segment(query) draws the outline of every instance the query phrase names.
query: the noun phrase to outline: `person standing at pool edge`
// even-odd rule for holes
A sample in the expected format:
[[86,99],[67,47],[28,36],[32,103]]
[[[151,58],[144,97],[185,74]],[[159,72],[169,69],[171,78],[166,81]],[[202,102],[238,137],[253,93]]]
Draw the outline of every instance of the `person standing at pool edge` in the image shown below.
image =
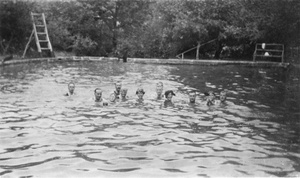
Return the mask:
[[68,92],[64,95],[66,96],[70,96],[76,94],[74,92],[75,88],[75,84],[72,82],[71,81],[68,85]]

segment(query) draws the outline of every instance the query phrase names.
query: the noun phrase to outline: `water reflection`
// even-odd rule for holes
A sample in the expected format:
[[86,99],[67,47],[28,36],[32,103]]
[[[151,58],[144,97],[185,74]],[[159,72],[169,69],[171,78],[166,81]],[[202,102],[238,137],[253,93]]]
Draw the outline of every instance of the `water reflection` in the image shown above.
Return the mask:
[[[294,126],[287,120],[284,110],[277,109],[284,106],[274,107],[273,102],[259,96],[268,90],[282,90],[281,86],[277,85],[278,81],[286,82],[279,78],[264,79],[267,74],[255,69],[240,70],[229,66],[220,68],[216,67],[200,68],[185,66],[168,66],[104,63],[43,64],[29,64],[22,66],[10,66],[0,69],[1,73],[0,83],[2,88],[0,98],[0,175],[16,177],[23,176],[46,177],[55,177],[68,176],[72,177],[125,176],[169,176],[190,177],[199,176],[203,177],[230,176],[299,176],[300,166],[299,141],[299,122],[294,122]],[[94,88],[99,87],[103,90],[103,98],[108,98],[110,93],[114,90],[114,82],[118,80],[122,80],[123,86],[128,88],[129,101],[119,103],[112,103],[105,107],[97,105],[92,100]],[[200,93],[209,89],[220,90],[227,89],[232,92],[228,95],[228,100],[225,106],[208,106],[202,103]],[[164,100],[154,100],[157,81],[163,81],[165,89],[172,89],[176,94],[172,100],[174,107],[161,107]],[[76,82],[76,96],[68,97],[63,96],[67,89],[67,83],[71,80]],[[139,105],[135,105],[136,96],[135,92],[141,85],[145,89],[144,102]],[[188,90],[196,90],[198,94],[196,105],[188,105]],[[256,91],[260,81],[261,87],[260,91]],[[274,102],[278,99],[272,95]]]

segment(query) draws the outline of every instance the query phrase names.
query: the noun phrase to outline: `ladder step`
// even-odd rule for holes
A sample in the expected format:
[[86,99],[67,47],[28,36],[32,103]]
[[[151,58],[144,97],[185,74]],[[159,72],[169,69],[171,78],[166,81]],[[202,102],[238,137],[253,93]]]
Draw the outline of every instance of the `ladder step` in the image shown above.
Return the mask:
[[47,33],[43,30],[39,30],[39,32],[37,28],[37,33]]
[[33,16],[42,16],[42,13],[32,13]]
[[45,27],[45,25],[36,25],[36,27]]
[[48,42],[48,40],[39,40],[39,42]]
[[42,50],[50,50],[50,48],[39,48]]
[[46,35],[46,33],[44,32],[37,32],[38,35]]
[[268,55],[270,56],[262,55],[256,55],[254,56],[265,57],[281,57],[283,56],[273,55]]

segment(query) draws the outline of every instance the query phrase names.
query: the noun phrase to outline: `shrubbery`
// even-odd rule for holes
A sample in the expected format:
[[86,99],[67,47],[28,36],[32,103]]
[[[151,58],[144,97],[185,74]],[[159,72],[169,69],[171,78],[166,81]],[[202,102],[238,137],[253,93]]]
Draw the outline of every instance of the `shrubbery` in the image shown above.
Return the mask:
[[82,35],[78,34],[73,37],[74,39],[74,45],[72,46],[73,50],[73,53],[74,51],[76,55],[81,56],[92,56],[96,53],[95,51],[97,47],[97,43],[93,41],[93,40],[88,37],[83,37]]
[[[32,30],[30,11],[37,12],[45,12],[50,39],[55,50],[72,51],[77,55],[86,55],[109,56],[126,54],[130,57],[173,58],[179,53],[196,46],[198,42],[202,44],[213,39],[217,39],[213,43],[200,47],[200,57],[250,57],[253,53],[254,47],[256,42],[275,43],[282,43],[287,46],[300,44],[300,16],[298,12],[300,8],[300,1],[294,0],[287,1],[277,0],[266,0],[238,1],[234,0],[222,1],[217,0],[187,1],[176,0],[172,1],[130,1],[122,0],[88,1],[77,0],[69,2],[65,1],[33,2],[23,1],[0,3],[0,54],[11,52],[15,53],[23,51]],[[35,42],[30,44],[34,46]]]

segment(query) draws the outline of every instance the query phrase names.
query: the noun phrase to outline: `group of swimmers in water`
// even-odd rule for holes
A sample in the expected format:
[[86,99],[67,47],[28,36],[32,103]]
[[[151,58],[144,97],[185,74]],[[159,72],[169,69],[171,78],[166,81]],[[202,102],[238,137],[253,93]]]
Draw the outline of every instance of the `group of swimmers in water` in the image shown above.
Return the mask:
[[[101,105],[106,106],[110,104],[108,103],[125,102],[129,100],[129,98],[127,95],[128,88],[122,88],[122,83],[119,81],[115,83],[115,90],[110,96],[108,100],[104,99],[102,96],[102,91],[99,87],[94,90],[94,101],[100,104]],[[165,107],[170,106],[174,106],[172,99],[173,96],[176,96],[173,90],[168,90],[163,93],[163,83],[159,81],[156,85],[156,95],[154,99],[158,100],[162,100],[165,98],[163,104]],[[203,101],[207,106],[224,104],[226,100],[226,96],[227,92],[225,91],[221,91],[219,97],[217,98],[216,94],[212,91],[211,91],[204,93],[205,96]],[[143,88],[139,88],[136,90],[137,100],[136,98],[136,103],[142,103],[144,102],[144,98],[145,92]],[[75,83],[71,82],[68,85],[68,91],[65,95],[65,96],[69,96],[74,95],[75,87]],[[196,92],[194,91],[190,91],[189,94],[189,104],[196,104]]]

